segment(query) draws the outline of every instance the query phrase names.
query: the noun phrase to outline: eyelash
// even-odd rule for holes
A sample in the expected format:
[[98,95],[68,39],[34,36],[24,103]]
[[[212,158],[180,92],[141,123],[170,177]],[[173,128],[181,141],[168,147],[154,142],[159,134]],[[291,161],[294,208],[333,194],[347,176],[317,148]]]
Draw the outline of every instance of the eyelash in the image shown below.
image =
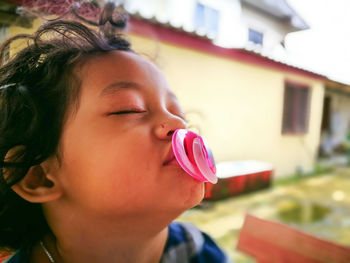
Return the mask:
[[[131,114],[144,113],[147,111],[139,110],[124,110],[122,111],[114,112],[109,115],[116,115]],[[178,114],[180,115],[174,114],[178,117],[187,123],[187,120],[183,114]]]
[[115,115],[130,114],[143,113],[146,111],[138,110],[122,110],[124,111],[120,111],[111,113],[111,115]]

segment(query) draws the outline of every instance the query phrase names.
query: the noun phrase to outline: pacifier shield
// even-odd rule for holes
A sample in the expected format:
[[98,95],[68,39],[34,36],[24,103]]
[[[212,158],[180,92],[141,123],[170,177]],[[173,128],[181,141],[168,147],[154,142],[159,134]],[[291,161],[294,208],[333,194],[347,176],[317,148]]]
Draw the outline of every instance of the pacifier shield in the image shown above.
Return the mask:
[[208,153],[209,148],[204,144],[202,137],[195,133],[184,129],[179,129],[174,132],[172,139],[172,143],[174,154],[176,159],[180,165],[189,175],[198,180],[202,182],[210,182],[214,184],[217,182],[216,169],[214,161]]

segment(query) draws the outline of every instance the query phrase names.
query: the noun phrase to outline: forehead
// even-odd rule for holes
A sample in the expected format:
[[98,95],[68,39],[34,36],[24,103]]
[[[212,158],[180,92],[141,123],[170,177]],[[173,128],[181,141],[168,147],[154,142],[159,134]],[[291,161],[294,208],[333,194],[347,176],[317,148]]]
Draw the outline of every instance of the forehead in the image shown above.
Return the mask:
[[164,76],[160,70],[151,62],[136,54],[124,51],[112,51],[107,53],[95,56],[87,61],[82,68],[80,73],[82,92],[94,93],[94,95],[102,95],[109,92],[105,89],[112,85],[120,82],[125,83],[135,83],[142,87],[154,87],[156,91],[170,93],[170,89]]

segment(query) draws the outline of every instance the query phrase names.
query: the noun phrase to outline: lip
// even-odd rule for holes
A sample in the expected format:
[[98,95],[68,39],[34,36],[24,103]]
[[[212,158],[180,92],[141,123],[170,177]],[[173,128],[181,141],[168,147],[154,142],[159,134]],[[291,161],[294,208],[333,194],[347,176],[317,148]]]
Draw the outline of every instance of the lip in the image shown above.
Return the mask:
[[170,149],[166,157],[164,163],[163,161],[163,166],[172,165],[179,165],[177,161],[173,152],[173,150],[171,146]]

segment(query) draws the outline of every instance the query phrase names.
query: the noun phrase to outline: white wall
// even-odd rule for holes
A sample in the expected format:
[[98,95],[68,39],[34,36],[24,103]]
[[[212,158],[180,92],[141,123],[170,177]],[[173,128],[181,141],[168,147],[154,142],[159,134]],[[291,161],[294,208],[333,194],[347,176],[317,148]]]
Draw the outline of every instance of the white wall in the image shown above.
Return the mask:
[[273,52],[274,48],[279,45],[284,38],[286,34],[290,32],[290,26],[284,24],[268,15],[266,15],[244,5],[242,7],[242,22],[247,30],[251,28],[260,32],[264,34],[263,41],[264,50],[269,53]]

